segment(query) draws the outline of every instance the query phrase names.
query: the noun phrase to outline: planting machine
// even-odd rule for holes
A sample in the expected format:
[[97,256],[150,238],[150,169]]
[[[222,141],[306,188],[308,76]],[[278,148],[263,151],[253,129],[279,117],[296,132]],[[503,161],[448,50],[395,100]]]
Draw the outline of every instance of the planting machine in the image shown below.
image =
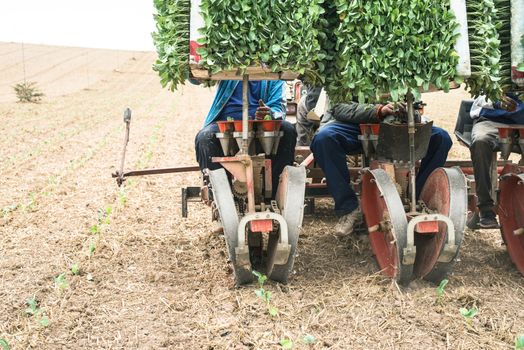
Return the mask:
[[[213,219],[220,221],[223,228],[229,259],[232,264],[237,286],[253,281],[253,270],[265,273],[270,279],[286,283],[293,267],[303,215],[306,174],[305,168],[300,166],[286,166],[282,173],[276,191],[272,189],[271,156],[276,154],[283,133],[280,129],[281,120],[267,120],[255,121],[248,118],[248,99],[249,77],[245,74],[242,79],[243,89],[243,120],[218,122],[219,131],[216,135],[222,146],[224,156],[211,159],[222,166],[219,170],[204,170],[204,187],[190,187],[182,189],[182,214],[187,217],[187,201],[204,201],[212,207]],[[129,136],[130,111],[127,109],[124,119],[127,125],[125,142],[120,171],[114,174],[119,184],[123,183],[126,177],[133,176],[194,171],[198,171],[199,167],[185,167],[124,172],[125,151]]]
[[[492,197],[495,201],[500,224],[501,233],[511,259],[519,271],[524,275],[524,163],[522,157],[524,153],[524,125],[511,125],[498,123],[498,144],[492,158],[491,174],[492,184]],[[472,142],[471,133],[473,122],[470,116],[472,101],[463,101],[459,113],[455,133],[460,143],[469,148]],[[475,192],[475,182],[471,162],[467,167],[468,180],[470,189],[469,196],[469,211],[468,226],[472,229],[477,229],[479,217]],[[508,159],[513,152],[522,156],[518,165]],[[499,152],[501,160],[497,158]]]
[[[360,196],[361,206],[374,255],[382,273],[402,284],[406,284],[415,278],[423,278],[438,283],[450,273],[460,247],[466,221],[467,205],[467,193],[466,180],[460,168],[456,167],[439,168],[432,173],[423,188],[419,199],[416,198],[415,178],[419,162],[426,154],[431,134],[432,122],[423,121],[421,117],[424,104],[414,103],[412,94],[407,101],[408,110],[407,123],[397,121],[378,124],[362,124],[360,138],[363,148],[363,164],[365,168],[351,167],[350,172],[354,188]],[[309,184],[306,192],[307,202],[312,204],[311,192],[319,195],[322,184]],[[316,171],[312,155],[303,162],[314,175]]]

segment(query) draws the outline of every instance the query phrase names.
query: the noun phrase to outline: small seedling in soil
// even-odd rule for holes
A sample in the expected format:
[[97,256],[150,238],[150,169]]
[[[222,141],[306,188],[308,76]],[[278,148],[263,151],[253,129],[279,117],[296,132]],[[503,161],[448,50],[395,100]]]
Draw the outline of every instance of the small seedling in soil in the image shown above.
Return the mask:
[[274,317],[278,316],[279,312],[277,308],[272,305],[271,304],[272,293],[270,291],[266,291],[263,286],[267,280],[267,276],[256,271],[252,271],[253,275],[257,276],[259,286],[260,288],[259,289],[255,291],[255,294],[265,302],[270,316]]
[[49,325],[49,321],[48,317],[44,315],[41,309],[37,305],[37,300],[33,297],[29,299],[26,301],[28,307],[25,310],[26,314],[30,316],[33,316],[41,326],[46,327]]
[[293,341],[290,339],[286,338],[281,340],[280,341],[279,343],[283,349],[292,349],[293,347]]
[[35,103],[39,102],[44,95],[37,87],[35,82],[26,82],[22,83],[16,84],[13,88],[19,101],[25,103]]
[[78,263],[76,263],[71,266],[71,271],[73,275],[79,275],[80,271],[80,268]]
[[125,190],[122,186],[122,188],[120,188],[118,195],[118,200],[121,206],[125,206],[127,201],[126,192],[125,194]]
[[518,335],[515,339],[515,349],[518,350],[523,350],[524,348],[524,335]]
[[0,346],[2,350],[10,350],[10,346],[8,342],[4,339],[0,338]]
[[99,233],[100,231],[99,225],[98,224],[94,224],[96,225],[91,226],[90,231],[94,235]]
[[89,248],[89,254],[91,257],[94,253],[96,249],[96,245],[95,242],[91,242]]
[[69,284],[66,278],[66,273],[62,273],[54,279],[55,285],[55,287],[61,290],[62,291],[68,288]]
[[449,281],[448,279],[445,279],[441,281],[439,286],[436,289],[437,301],[441,301],[441,300],[445,293],[445,288]]
[[304,344],[309,345],[311,345],[315,343],[316,342],[316,338],[312,335],[308,334],[304,336],[302,340]]
[[19,205],[18,204],[15,204],[7,206],[2,209],[2,216],[5,217],[10,213],[18,209]]
[[460,311],[461,314],[465,319],[468,325],[471,326],[473,318],[478,314],[478,310],[475,308],[468,309],[464,308],[461,308]]

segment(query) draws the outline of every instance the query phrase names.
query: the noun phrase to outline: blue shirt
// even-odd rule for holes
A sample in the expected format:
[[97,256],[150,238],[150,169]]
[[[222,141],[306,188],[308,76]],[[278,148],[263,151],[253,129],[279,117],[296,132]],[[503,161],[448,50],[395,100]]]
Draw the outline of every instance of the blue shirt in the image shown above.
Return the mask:
[[481,97],[475,100],[476,105],[472,108],[472,112],[471,116],[474,118],[482,117],[495,122],[507,124],[524,124],[524,103],[516,96],[508,92],[507,96],[517,102],[517,109],[513,112],[509,112],[501,108],[501,102],[496,102],[492,104],[488,102],[485,98]]
[[[218,116],[216,120],[221,121],[227,120],[228,117],[232,117],[236,120],[242,120],[242,109],[243,105],[242,101],[243,97],[243,91],[242,84],[238,84],[234,90],[228,102],[221,111]],[[249,115],[250,119],[254,119],[256,111],[259,106],[259,100],[262,99],[261,88],[261,81],[255,81],[253,82],[249,82],[249,90],[248,94],[249,104]]]
[[[275,119],[281,119],[285,118],[286,112],[285,83],[279,80],[265,81],[260,81],[260,93],[265,104],[270,107]],[[215,97],[209,112],[204,122],[204,127],[216,121],[220,113],[229,102],[230,98],[238,85],[242,85],[242,82],[229,80],[230,81],[220,81],[216,92]]]

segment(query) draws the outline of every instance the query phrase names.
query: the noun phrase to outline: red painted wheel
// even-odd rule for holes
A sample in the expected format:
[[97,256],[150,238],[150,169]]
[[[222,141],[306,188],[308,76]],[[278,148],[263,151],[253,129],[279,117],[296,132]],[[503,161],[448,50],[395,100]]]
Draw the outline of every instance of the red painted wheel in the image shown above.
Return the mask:
[[[463,233],[467,218],[467,209],[468,205],[466,180],[463,174],[459,168],[439,168],[432,172],[425,184],[421,192],[420,198],[431,212],[441,214],[450,218],[454,226],[454,236],[455,244],[459,249],[462,241]],[[433,234],[419,234],[415,233],[415,243],[417,252],[414,269],[414,274],[436,283],[440,283],[452,270],[456,256],[456,254],[451,261],[438,261],[441,255],[448,238],[448,230],[447,225],[443,222],[438,222],[438,232]]]
[[524,275],[524,182],[524,175],[517,165],[511,164],[505,167],[502,172],[499,185],[500,193],[499,198],[498,213],[501,226],[501,232],[511,259],[519,271]]
[[407,230],[407,221],[403,205],[395,185],[386,172],[381,169],[367,170],[363,175],[361,202],[361,206],[367,225],[370,230],[369,237],[372,248],[381,272],[386,276],[395,279],[402,284],[406,284],[410,282],[412,277],[413,265],[403,265],[403,250],[407,244],[406,232]]

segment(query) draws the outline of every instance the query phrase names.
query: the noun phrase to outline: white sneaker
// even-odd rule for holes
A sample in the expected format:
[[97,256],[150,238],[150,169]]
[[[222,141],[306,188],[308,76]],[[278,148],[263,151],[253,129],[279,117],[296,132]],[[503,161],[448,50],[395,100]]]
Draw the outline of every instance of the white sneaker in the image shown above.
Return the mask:
[[340,235],[346,235],[352,233],[354,226],[362,221],[362,214],[359,207],[352,212],[341,217],[335,227],[335,234]]

